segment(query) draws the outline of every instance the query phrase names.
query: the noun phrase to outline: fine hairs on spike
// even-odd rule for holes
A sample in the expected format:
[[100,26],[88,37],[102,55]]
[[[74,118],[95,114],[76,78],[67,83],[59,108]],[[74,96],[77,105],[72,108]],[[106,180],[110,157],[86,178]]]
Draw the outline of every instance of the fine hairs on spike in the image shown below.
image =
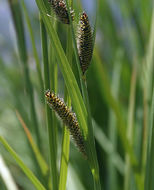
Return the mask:
[[[48,0],[48,1],[50,4],[55,14],[60,21],[64,24],[70,24],[69,16],[68,11],[67,9],[65,0]],[[74,18],[74,12],[70,7],[70,14],[73,22]]]
[[92,58],[93,50],[93,35],[89,21],[87,14],[84,12],[83,12],[80,17],[79,25],[77,35],[77,44],[78,52],[80,63],[81,69],[83,74],[84,76],[84,74],[88,68],[90,64]]
[[47,90],[45,94],[45,97],[48,104],[57,114],[61,119],[63,122],[68,128],[76,144],[80,151],[84,156],[86,159],[87,157],[84,144],[84,140],[81,132],[80,129],[76,116],[65,104],[62,100],[49,90]]

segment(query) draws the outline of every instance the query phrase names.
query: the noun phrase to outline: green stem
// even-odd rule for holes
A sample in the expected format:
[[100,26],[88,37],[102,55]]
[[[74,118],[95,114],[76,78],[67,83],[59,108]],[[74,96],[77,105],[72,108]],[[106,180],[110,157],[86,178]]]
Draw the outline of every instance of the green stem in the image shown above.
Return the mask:
[[[68,169],[69,157],[70,141],[70,133],[66,126],[63,126],[63,134],[62,147],[61,156],[60,171],[59,186],[59,190],[66,190],[67,174]],[[65,102],[67,98],[67,106],[70,107],[71,105],[71,100],[67,93],[67,90],[65,86]]]
[[[71,29],[72,33],[74,49],[77,66],[79,74],[81,87],[82,91],[83,98],[87,111],[88,115],[87,118],[87,126],[88,126],[87,130],[82,130],[84,134],[86,147],[88,155],[89,165],[90,163],[91,171],[93,176],[94,182],[94,188],[97,190],[101,189],[99,174],[99,168],[97,160],[96,151],[94,141],[93,129],[90,108],[88,94],[86,86],[86,80],[83,80],[82,73],[81,71],[79,59],[77,47],[77,43],[76,43],[74,30],[71,18],[70,12],[69,11],[69,16]],[[69,10],[68,0],[66,0],[67,9]]]
[[141,52],[142,54],[146,53],[144,52],[145,50],[145,41],[144,32],[142,24],[144,22],[140,22],[142,21],[140,20],[138,15],[136,11],[136,7],[134,7],[133,2],[132,0],[131,0],[127,2],[127,9],[129,9],[130,18],[131,17],[132,17],[134,21],[136,30],[138,36],[138,40],[140,44]]
[[42,77],[40,63],[39,58],[36,47],[35,42],[34,34],[32,28],[32,27],[28,13],[26,6],[24,2],[24,0],[21,1],[21,2],[24,12],[28,28],[29,32],[32,45],[32,48],[35,60],[36,66],[38,77],[40,84],[42,92],[43,92],[44,87],[43,84],[43,79]]
[[[114,152],[116,152],[117,146],[117,133],[116,124],[117,124],[115,115],[113,111],[113,110],[110,109],[109,114],[109,138],[113,146],[113,150],[112,154],[109,154],[108,161],[108,185],[109,189],[114,190],[117,185],[117,174],[116,169],[114,165],[115,155],[114,157]],[[114,64],[113,70],[112,85],[111,87],[112,93],[115,99],[118,99],[119,88],[120,84],[121,68],[122,64],[121,60],[122,56],[122,52],[119,50],[117,51],[116,60]]]
[[[149,42],[147,50],[145,68],[143,68],[143,70],[145,73],[145,81],[144,86],[146,93],[146,97],[147,115],[147,136],[145,136],[144,143],[146,143],[147,144],[143,146],[145,147],[144,149],[142,161],[143,162],[142,167],[144,172],[145,165],[146,167],[145,185],[145,189],[149,189],[154,188],[154,164],[153,160],[154,156],[154,112],[154,87],[152,84],[153,82],[153,76],[154,70],[153,72],[154,66],[154,34],[154,1],[153,3],[153,8],[151,20],[151,28],[150,33]],[[153,96],[151,99],[152,89],[153,91]],[[151,103],[151,102],[152,99],[152,105],[149,104]],[[151,111],[150,109],[150,105],[151,106]],[[143,176],[144,178],[144,174],[143,172]],[[153,86],[153,90],[152,87],[152,85]]]
[[142,158],[142,163],[143,179],[145,175],[144,171],[145,171],[147,152],[147,145],[149,129],[149,120],[150,106],[152,90],[152,85],[154,70],[153,72],[154,68],[153,60],[154,54],[154,33],[154,2],[153,4],[153,10],[151,20],[151,24],[150,35],[147,50],[145,58],[145,61],[143,66],[144,82],[143,80],[144,90],[144,121],[143,136],[143,140],[142,147],[143,145]]
[[[50,169],[51,176],[52,190],[57,190],[58,188],[58,174],[57,170],[56,155],[56,142],[54,134],[54,126],[52,125],[52,121],[51,116],[52,118],[52,112],[48,105],[46,104],[45,106],[46,110],[47,124],[48,132],[49,150]],[[41,18],[40,19],[41,32],[42,46],[43,57],[44,71],[44,86],[45,90],[50,88],[50,82],[49,71],[48,56],[48,52],[47,37],[46,30],[43,22]]]
[[[52,43],[50,40],[49,49],[49,59],[50,57],[49,61],[50,77],[50,86],[49,90],[50,89],[55,93],[57,93],[58,81],[58,69],[56,61],[56,59],[54,51],[54,46],[53,48]],[[54,112],[52,112],[52,126],[54,126],[54,130],[53,131],[55,139],[56,146],[57,148],[57,120],[56,116]],[[56,24],[54,21],[54,26],[56,30]],[[57,149],[56,151],[56,161],[57,159]]]
[[[133,63],[133,68],[131,80],[131,85],[129,101],[128,116],[127,132],[126,132],[128,140],[131,146],[133,146],[133,142],[132,140],[134,133],[133,127],[134,123],[134,112],[135,102],[136,86],[137,70],[136,59],[134,65]],[[124,186],[124,190],[128,190],[130,189],[130,185],[131,169],[130,157],[128,153],[126,153],[125,158],[125,175]]]
[[[114,169],[116,168],[119,173],[123,176],[124,174],[124,163],[123,158],[122,160],[120,153],[119,155],[117,151],[116,151],[114,146],[112,142],[110,141],[101,128],[102,128],[102,127],[98,125],[94,119],[93,119],[92,123],[93,122],[95,137],[97,141],[101,147],[104,152],[105,150],[105,152],[108,156],[112,157],[111,161],[115,168]],[[108,174],[109,175],[111,175],[112,172],[112,171]],[[111,177],[113,180],[112,176],[110,176],[109,177],[109,178]],[[112,187],[111,183],[109,186],[109,187],[111,186]],[[112,183],[113,183],[113,181],[109,181]],[[109,166],[109,170],[111,169]],[[114,188],[116,187],[115,185]]]
[[93,174],[94,184],[94,189],[96,190],[100,190],[101,188],[100,180],[99,175],[99,167],[97,159],[95,146],[94,141],[94,136],[92,122],[92,118],[90,110],[90,106],[89,102],[88,93],[86,86],[86,80],[84,80],[83,91],[84,91],[85,99],[85,104],[87,109],[88,115],[87,119],[88,121],[88,137],[86,141],[86,145],[88,154],[88,160],[91,168],[92,176]]
[[[70,133],[66,126],[63,126],[63,138],[62,145],[61,160],[60,173],[59,186],[59,190],[66,190],[67,175],[69,159],[70,140]],[[72,66],[72,40],[71,29],[72,28],[68,27],[67,34],[67,44],[66,55],[69,62],[70,66]],[[64,99],[66,103],[67,101],[67,106],[70,107],[71,107],[71,99],[67,91],[67,89],[65,85],[65,92]],[[73,6],[72,1],[70,1],[71,8]]]
[[149,190],[154,188],[154,168],[153,170],[154,166],[154,160],[153,162],[154,156],[154,150],[153,152],[154,148],[154,87],[153,89],[153,95],[151,109],[150,117],[149,130],[150,131],[148,141],[148,146],[147,157],[146,168],[145,185],[145,190],[148,189],[149,189]]

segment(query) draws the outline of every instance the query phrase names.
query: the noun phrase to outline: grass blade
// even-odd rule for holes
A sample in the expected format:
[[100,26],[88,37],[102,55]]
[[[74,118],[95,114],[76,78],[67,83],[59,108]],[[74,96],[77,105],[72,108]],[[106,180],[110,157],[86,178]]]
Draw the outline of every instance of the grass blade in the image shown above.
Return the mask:
[[23,162],[16,153],[10,146],[5,139],[1,136],[0,137],[0,141],[2,144],[7,150],[15,160],[19,166],[30,180],[33,183],[37,190],[45,190],[44,186],[40,183],[40,182],[35,176],[32,172]]
[[[144,188],[147,189],[149,189],[154,188],[154,161],[153,163],[154,155],[154,150],[153,152],[154,146],[154,85],[153,87],[153,93],[152,100],[151,109],[152,110],[148,109],[148,114],[149,118],[147,121],[148,135],[146,138],[148,141],[148,145],[147,149],[145,148],[143,153],[144,163],[146,162],[146,172]],[[150,108],[150,104],[149,103],[151,99],[151,95],[153,79],[153,68],[154,68],[153,64],[154,60],[154,55],[153,50],[154,52],[154,34],[153,36],[154,30],[154,1],[153,3],[153,9],[151,23],[151,29],[150,33],[149,44],[147,52],[146,59],[145,82],[145,89],[147,93],[146,102],[146,103],[149,109]],[[146,151],[147,153],[147,158],[146,155]],[[144,167],[143,168],[144,170]]]
[[[25,17],[27,24],[29,32],[32,45],[33,54],[35,59],[36,66],[38,77],[40,84],[42,92],[43,92],[44,86],[43,85],[43,80],[41,70],[39,58],[36,47],[35,42],[34,35],[31,24],[30,19],[28,15],[28,12],[26,6],[24,2],[24,0],[22,0],[21,3],[25,16]],[[45,95],[43,93],[41,94]]]
[[59,190],[64,190],[66,189],[67,175],[68,165],[69,159],[69,155],[70,139],[70,134],[66,126],[63,126],[63,137],[62,144],[61,159],[60,170],[59,185]]
[[[115,99],[118,99],[120,83],[121,74],[122,60],[121,62],[123,52],[119,49],[117,52],[113,68],[113,72],[112,83],[111,87],[112,93]],[[114,164],[114,160],[116,160],[116,156],[113,154],[109,154],[108,161],[108,185],[109,189],[114,190],[117,185],[117,172]],[[109,132],[108,130],[109,136],[109,140],[111,141],[113,148],[114,152],[116,151],[117,147],[117,133],[116,124],[117,124],[115,115],[113,111],[114,110],[110,110],[109,115]],[[123,165],[124,167],[124,164]]]
[[47,175],[48,169],[48,165],[46,163],[39,150],[33,139],[31,134],[25,123],[20,115],[18,111],[16,111],[16,114],[22,126],[23,127],[29,141],[35,155],[41,170],[44,175]]
[[[136,61],[138,61],[134,58],[133,70],[132,71],[130,92],[129,103],[128,113],[127,130],[127,137],[129,141],[129,142],[133,147],[133,143],[132,138],[134,136],[133,132],[134,134],[134,117],[135,105],[136,89],[137,73],[137,65]],[[128,190],[130,189],[130,185],[131,169],[130,157],[128,153],[126,153],[125,158],[125,175],[124,186],[124,190]]]
[[145,189],[153,189],[154,187],[154,160],[153,162],[154,156],[154,150],[153,152],[154,146],[154,87],[153,90],[153,96],[151,108],[150,121],[150,130],[148,143],[147,160],[146,172],[145,183]]
[[152,105],[148,104],[151,102],[152,92],[152,88],[154,69],[153,58],[154,60],[154,34],[154,2],[153,4],[153,8],[151,20],[151,27],[149,39],[147,50],[145,58],[145,61],[143,67],[143,73],[144,77],[142,83],[143,81],[144,91],[144,122],[143,137],[143,141],[142,162],[142,166],[143,176],[146,174],[144,174],[146,162],[147,152],[148,133],[150,133],[148,125],[149,127],[150,123],[149,125],[150,106]]
[[[68,170],[69,157],[70,143],[70,133],[66,126],[63,126],[63,136],[62,145],[61,158],[60,171],[59,186],[59,190],[66,190],[66,186]],[[67,58],[69,62],[71,67],[72,67],[72,40],[71,29],[72,28],[68,27],[67,39],[67,47],[66,52]],[[70,109],[71,105],[71,100],[70,96],[69,96],[65,85],[65,89],[64,98],[65,102],[67,102],[67,105]],[[72,1],[70,3],[71,7],[73,6]]]
[[4,161],[2,156],[0,154],[0,174],[7,188],[7,190],[18,190],[18,188],[9,170]]
[[[56,158],[57,158],[56,136],[54,135],[56,134],[54,126],[52,124],[52,112],[48,105],[46,103],[45,107],[46,111],[48,133],[49,149],[49,154],[50,168],[51,178],[52,188],[53,190],[57,190],[58,188],[58,175]],[[47,36],[46,31],[42,18],[40,17],[41,34],[42,46],[43,59],[44,69],[44,86],[45,90],[50,88],[50,79],[49,72],[48,55],[48,51]]]
[[105,152],[110,156],[111,156],[115,159],[112,159],[111,161],[114,166],[119,172],[120,173],[123,175],[124,175],[124,162],[119,154],[115,151],[114,146],[110,140],[110,138],[109,140],[100,128],[102,128],[96,124],[98,123],[96,123],[93,119],[93,125],[95,129],[95,137],[97,141]]

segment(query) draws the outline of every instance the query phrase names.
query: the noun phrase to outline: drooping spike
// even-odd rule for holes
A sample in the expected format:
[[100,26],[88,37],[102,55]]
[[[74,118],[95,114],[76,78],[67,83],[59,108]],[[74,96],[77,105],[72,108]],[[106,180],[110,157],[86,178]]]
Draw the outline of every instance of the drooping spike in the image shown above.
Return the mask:
[[84,141],[76,116],[65,104],[62,100],[49,90],[47,90],[45,94],[45,97],[48,104],[57,114],[63,122],[68,128],[75,142],[81,153],[83,153],[84,157],[87,158],[86,152],[85,150]]

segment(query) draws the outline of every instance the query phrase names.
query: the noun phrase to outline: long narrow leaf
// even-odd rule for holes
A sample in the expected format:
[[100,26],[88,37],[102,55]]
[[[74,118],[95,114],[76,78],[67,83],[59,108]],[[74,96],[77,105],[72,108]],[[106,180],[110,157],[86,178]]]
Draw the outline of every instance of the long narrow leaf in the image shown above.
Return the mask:
[[19,166],[30,180],[33,183],[37,190],[45,190],[45,188],[35,176],[32,172],[24,163],[19,157],[16,152],[12,149],[5,139],[1,136],[0,137],[0,141],[2,144],[7,150],[15,160]]
[[[113,69],[112,78],[112,82],[111,87],[112,93],[115,99],[118,99],[119,95],[120,87],[120,85],[122,62],[123,53],[121,49],[118,49],[116,54]],[[116,169],[116,165],[114,165],[115,158],[114,152],[113,154],[109,154],[108,161],[108,187],[112,190],[114,190],[117,185],[118,181],[118,178]],[[110,109],[109,114],[109,128],[108,132],[109,136],[109,139],[113,145],[113,149],[116,153],[117,147],[118,146],[117,143],[118,138],[117,133],[117,129],[116,127],[117,123],[115,115],[112,109]],[[117,164],[117,166],[120,166],[120,164]],[[120,171],[124,171],[124,169]]]
[[[62,143],[61,160],[60,170],[59,185],[59,190],[66,190],[66,186],[68,170],[69,159],[70,145],[70,133],[68,129],[67,130],[67,126],[63,126],[63,138]],[[66,54],[70,64],[71,67],[72,65],[72,41],[71,28],[69,27],[67,31],[68,32],[67,37],[67,45]],[[69,95],[68,94],[66,87],[65,86],[64,98],[66,102],[67,100],[67,104],[70,108],[71,106],[71,100]],[[70,2],[71,4],[73,3],[71,2]]]
[[124,175],[124,162],[119,154],[114,150],[114,146],[110,140],[106,136],[94,120],[93,121],[93,125],[95,129],[95,137],[97,141],[105,152],[110,156],[114,157],[113,158],[111,161],[115,168],[123,175]]
[[[57,151],[56,134],[55,127],[54,129],[52,118],[53,120],[52,113],[52,112],[50,108],[46,105],[45,104],[46,112],[47,125],[48,133],[49,151],[49,158],[50,166],[51,180],[52,188],[53,190],[57,190],[58,188],[58,177],[57,164],[56,159],[57,161]],[[45,89],[49,89],[50,87],[50,82],[49,69],[48,54],[48,50],[47,35],[44,23],[41,17],[40,18],[41,33],[42,47],[43,60],[44,68],[44,87]]]
[[24,2],[24,0],[21,1],[21,2],[25,16],[28,27],[29,32],[32,45],[32,48],[35,60],[37,71],[38,76],[42,92],[43,92],[43,80],[41,70],[39,58],[37,51],[37,49],[35,43],[34,34],[32,28],[32,27],[28,13],[26,6]]
[[154,146],[154,87],[153,90],[153,96],[151,108],[150,121],[150,129],[148,149],[147,160],[146,174],[145,183],[145,189],[153,189],[154,187],[154,179],[153,181],[154,177],[154,150],[153,152]]
[[41,170],[44,175],[46,175],[48,171],[48,166],[41,154],[37,146],[34,141],[30,132],[28,128],[23,120],[20,115],[19,112],[16,111],[17,116],[22,126],[23,127],[29,141],[34,152],[39,165]]
[[8,190],[18,190],[18,188],[13,178],[9,169],[5,163],[3,158],[0,154],[0,174]]

